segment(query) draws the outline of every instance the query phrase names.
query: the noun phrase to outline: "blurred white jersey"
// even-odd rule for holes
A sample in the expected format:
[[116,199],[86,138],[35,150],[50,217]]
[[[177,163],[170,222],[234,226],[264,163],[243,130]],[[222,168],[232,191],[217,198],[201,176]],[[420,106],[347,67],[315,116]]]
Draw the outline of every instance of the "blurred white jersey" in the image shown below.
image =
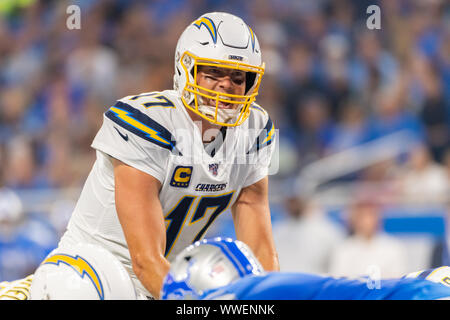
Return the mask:
[[203,143],[200,130],[192,120],[175,91],[168,91],[146,93],[135,96],[128,96],[120,100],[104,114],[103,124],[91,146],[96,149],[97,159],[88,177],[60,245],[69,245],[81,242],[97,244],[109,250],[123,263],[138,289],[146,291],[133,272],[127,244],[116,212],[114,186],[114,174],[111,156],[154,177],[160,181],[162,186],[159,196],[166,222],[166,258],[170,261],[183,249],[190,244],[204,237],[207,230],[218,216],[233,205],[242,188],[251,185],[266,176],[275,144],[275,129],[266,111],[256,105],[252,105],[250,117],[239,127],[229,127],[226,131],[224,140],[219,137],[205,147]]

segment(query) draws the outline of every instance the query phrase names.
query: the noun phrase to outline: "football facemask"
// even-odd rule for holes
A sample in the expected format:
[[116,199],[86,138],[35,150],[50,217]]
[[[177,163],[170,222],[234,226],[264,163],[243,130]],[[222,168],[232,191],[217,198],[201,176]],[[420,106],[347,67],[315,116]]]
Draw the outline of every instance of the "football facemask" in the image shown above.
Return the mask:
[[[181,97],[185,106],[196,114],[213,123],[223,126],[237,126],[243,123],[249,116],[251,104],[255,102],[258,91],[264,71],[264,64],[260,67],[253,66],[248,64],[223,60],[202,58],[195,56],[189,52],[185,52],[181,58],[180,63],[186,75],[187,80],[182,92],[188,92]],[[246,75],[246,90],[245,95],[231,94],[205,88],[197,84],[198,82],[197,78],[199,66],[206,66],[243,71]],[[221,108],[222,105],[231,106],[228,108]],[[189,76],[189,70],[192,70],[192,77]]]

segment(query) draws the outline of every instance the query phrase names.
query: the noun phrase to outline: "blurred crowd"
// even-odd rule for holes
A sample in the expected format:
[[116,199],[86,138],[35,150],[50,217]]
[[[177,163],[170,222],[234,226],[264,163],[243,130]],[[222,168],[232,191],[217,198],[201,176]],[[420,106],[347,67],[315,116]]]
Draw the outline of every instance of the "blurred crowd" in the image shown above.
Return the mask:
[[[344,178],[364,182],[390,182],[384,189],[374,192],[382,199],[400,199],[423,204],[447,202],[450,186],[450,7],[444,0],[336,0],[265,0],[251,1],[229,0],[157,0],[153,1],[93,0],[64,1],[56,0],[3,0],[0,9],[0,187],[15,192],[53,188],[81,188],[96,155],[89,146],[102,122],[102,113],[118,99],[127,95],[172,88],[174,51],[177,39],[185,27],[197,17],[208,11],[226,11],[242,17],[257,34],[267,67],[257,102],[268,111],[280,132],[280,169],[278,175],[270,178],[288,179],[315,161],[399,132],[406,132],[413,146],[408,153],[369,166]],[[51,247],[51,239],[58,239],[59,227],[40,217],[43,212],[29,212],[48,239],[40,251],[34,250],[37,262]],[[369,30],[366,24],[368,16],[367,7],[374,4],[381,8],[381,29]],[[81,8],[81,29],[67,29],[67,7],[74,4]],[[17,267],[5,268],[7,259],[0,253],[0,279],[10,279],[27,272]],[[24,220],[12,218],[7,209],[0,206],[0,226]],[[7,232],[0,234],[0,252],[13,242]]]

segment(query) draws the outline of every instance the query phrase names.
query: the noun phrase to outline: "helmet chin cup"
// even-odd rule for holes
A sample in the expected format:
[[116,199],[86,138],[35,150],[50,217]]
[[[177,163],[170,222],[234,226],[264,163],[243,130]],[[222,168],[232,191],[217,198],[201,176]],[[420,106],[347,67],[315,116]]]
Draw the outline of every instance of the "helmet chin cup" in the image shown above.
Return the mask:
[[[240,111],[239,109],[219,109],[221,108],[217,109],[217,121],[223,123],[234,123],[239,115]],[[216,108],[211,106],[205,105],[199,105],[198,108],[199,112],[212,119],[216,118],[215,117],[216,112]]]

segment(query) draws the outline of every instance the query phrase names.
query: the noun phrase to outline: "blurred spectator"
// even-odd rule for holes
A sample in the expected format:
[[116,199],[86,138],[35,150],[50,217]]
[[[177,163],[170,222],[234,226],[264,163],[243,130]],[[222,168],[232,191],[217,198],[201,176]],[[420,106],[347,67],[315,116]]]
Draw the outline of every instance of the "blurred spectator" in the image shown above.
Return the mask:
[[324,155],[325,147],[330,142],[333,125],[329,115],[329,106],[324,98],[317,94],[312,94],[298,101],[296,112],[296,120],[299,126],[293,130],[294,142],[301,161],[303,165],[319,159]]
[[361,95],[365,104],[369,105],[377,90],[382,86],[391,86],[398,76],[398,64],[394,56],[387,50],[383,46],[379,34],[362,27],[361,32],[356,35],[356,41],[355,56],[351,59],[350,78],[350,84],[352,89]]
[[323,38],[318,56],[320,57],[319,69],[321,80],[323,86],[322,90],[326,97],[330,106],[330,115],[334,121],[338,121],[338,116],[341,111],[340,108],[343,104],[345,100],[349,99],[351,94],[352,94],[350,84],[350,68],[349,57],[350,45],[348,39],[340,35],[332,34]]
[[399,277],[407,273],[407,262],[406,250],[398,240],[384,233],[380,230],[381,214],[380,209],[377,204],[367,200],[359,200],[355,203],[353,203],[349,209],[349,229],[350,233],[349,237],[340,244],[332,254],[330,265],[330,274],[334,276],[359,277],[364,275],[371,276],[376,275],[382,278]]
[[443,237],[436,240],[433,246],[432,250],[432,254],[430,260],[430,267],[438,267],[444,265],[450,265],[450,147],[444,154],[443,159],[444,171],[444,175],[447,180],[447,187],[446,196],[445,217],[444,215],[445,223],[445,231]]
[[28,137],[20,136],[16,136],[8,142],[5,155],[5,167],[9,169],[4,171],[4,182],[6,186],[16,189],[34,188],[42,186],[39,182],[36,172],[36,168],[35,157],[31,143]]
[[442,161],[442,157],[446,147],[450,145],[450,131],[449,127],[450,121],[450,113],[444,96],[443,85],[439,78],[439,74],[434,66],[423,55],[417,54],[412,54],[410,60],[411,64],[408,76],[410,80],[411,99],[414,101],[415,105],[418,109],[418,115],[425,128],[425,136],[434,160],[438,161]]
[[[444,166],[447,179],[450,181],[450,146],[445,152],[443,158],[443,164]],[[450,193],[449,196],[450,198]]]
[[426,145],[419,145],[411,151],[407,164],[402,168],[403,172],[399,176],[400,184],[400,195],[402,200],[406,203],[417,205],[424,205],[429,206],[444,203],[449,199],[450,184],[450,180],[445,171],[444,167],[434,161]]
[[[360,184],[358,186],[357,192],[363,194],[370,194],[371,199],[375,202],[381,205],[391,205],[397,203],[399,200],[399,194],[401,194],[400,180],[398,171],[399,167],[396,159],[391,158],[380,161],[369,166],[362,171],[359,177]],[[352,193],[349,198],[353,198]]]
[[30,270],[32,263],[28,258],[25,252],[26,248],[18,246],[15,241],[16,229],[19,223],[24,217],[23,204],[17,195],[12,191],[2,188],[0,191],[0,280],[15,280],[14,277],[19,277]]
[[352,35],[352,31],[353,25],[355,21],[356,16],[355,12],[357,9],[354,4],[349,0],[343,0],[339,1],[330,1],[326,4],[329,6],[329,28],[331,33],[339,35],[346,39],[350,39]]
[[322,208],[316,202],[292,196],[285,199],[284,203],[286,216],[280,221],[274,224],[273,231],[274,239],[278,254],[281,271],[304,272],[309,272],[325,274],[329,271],[329,258],[334,249],[344,237],[344,233],[337,224],[329,220]]
[[438,71],[437,76],[440,82],[443,87],[443,92],[448,110],[450,110],[450,29],[447,25],[447,28],[443,36],[444,38],[440,46],[438,54],[436,58],[436,63],[435,61],[436,68],[434,69]]
[[18,279],[24,276],[33,273],[35,269],[48,253],[56,247],[57,241],[55,230],[46,219],[42,219],[40,215],[34,214],[26,216],[23,205],[19,197],[11,190],[3,188],[0,191],[0,279],[3,281],[9,281]]
[[101,20],[92,22],[85,28],[89,28],[89,32],[83,33],[79,47],[68,56],[66,65],[67,71],[67,77],[72,84],[85,89],[89,88],[89,91],[105,100],[110,99],[115,96],[116,89],[116,80],[119,76],[117,52],[101,44],[98,39],[100,30],[99,29],[102,25]]
[[280,80],[282,84],[284,96],[283,103],[286,109],[287,118],[290,122],[289,125],[296,129],[300,124],[298,121],[297,112],[298,104],[303,102],[304,99],[313,94],[318,94],[321,90],[322,86],[317,77],[316,72],[317,62],[316,64],[314,53],[307,45],[301,42],[297,42],[292,44],[288,52],[286,68],[280,75]]
[[335,153],[361,144],[367,141],[369,134],[365,112],[363,108],[356,99],[349,99],[344,101],[339,113],[338,122],[333,129],[329,143],[326,146],[326,153]]
[[445,221],[445,231],[443,236],[435,241],[434,245],[433,245],[429,267],[432,268],[440,267],[446,265],[450,265],[450,200],[447,204],[444,217]]
[[14,136],[21,134],[31,134],[25,122],[25,118],[28,104],[31,98],[28,92],[23,87],[17,86],[7,86],[0,91],[0,142],[5,143],[9,140],[14,138]]
[[373,114],[370,120],[370,126],[371,138],[373,139],[385,136],[401,131],[405,131],[414,139],[421,142],[424,138],[423,126],[418,117],[412,112],[405,107],[405,96],[402,82],[398,79],[394,83],[384,86],[376,91],[374,98],[374,107]]
[[425,1],[427,2],[416,1],[415,5],[415,9],[412,15],[416,20],[414,21],[415,31],[415,45],[413,48],[432,59],[436,57],[444,39],[443,36],[445,29],[440,26],[440,21],[447,18],[448,10],[446,11],[446,4],[448,9],[448,3],[441,0],[435,1]]
[[54,227],[57,239],[60,239],[66,230],[69,221],[73,211],[76,205],[76,200],[66,199],[60,199],[53,202],[50,207],[48,215],[48,219],[51,225]]

